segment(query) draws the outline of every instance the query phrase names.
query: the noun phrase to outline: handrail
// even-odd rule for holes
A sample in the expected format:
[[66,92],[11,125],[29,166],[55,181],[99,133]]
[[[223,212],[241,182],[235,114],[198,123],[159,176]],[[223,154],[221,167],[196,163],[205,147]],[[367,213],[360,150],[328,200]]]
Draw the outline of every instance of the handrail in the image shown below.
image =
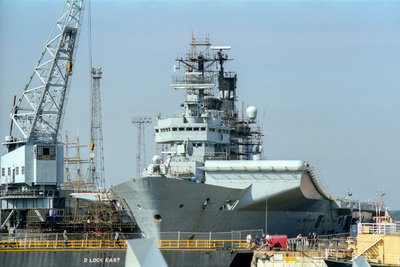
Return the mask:
[[[5,241],[0,241],[0,251],[9,250],[41,250],[64,249],[126,249],[127,245],[125,240],[121,240],[117,241],[113,240],[66,240],[68,241],[60,240],[7,240]],[[186,249],[209,249],[213,250],[222,249],[247,250],[250,248],[246,246],[246,240],[237,240],[158,240],[160,250],[177,249],[183,250]]]
[[232,240],[159,240],[159,250],[170,250],[174,249],[181,250],[189,249],[194,250],[209,249],[214,250],[221,249],[244,250],[251,249],[247,246],[246,240],[239,239],[235,240],[231,239]]
[[[25,240],[14,240],[10,239],[8,240],[0,241],[0,251],[9,250],[28,250],[77,249],[127,249],[127,244],[126,240],[122,240],[116,241],[111,239],[95,240],[86,239],[76,240],[41,240],[37,239]],[[254,241],[250,244],[244,239],[187,239],[183,240],[171,239],[166,239],[164,240],[158,240],[158,246],[160,250],[237,250],[248,250],[254,248]]]
[[358,235],[359,234],[381,234],[388,235],[392,234],[392,235],[400,232],[400,226],[395,223],[358,223],[357,228]]

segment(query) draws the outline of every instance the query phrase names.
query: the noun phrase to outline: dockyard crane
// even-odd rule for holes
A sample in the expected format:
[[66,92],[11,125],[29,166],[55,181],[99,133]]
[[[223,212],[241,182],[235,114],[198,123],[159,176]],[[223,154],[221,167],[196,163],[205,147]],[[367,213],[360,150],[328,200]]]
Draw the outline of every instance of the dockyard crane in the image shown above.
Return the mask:
[[23,135],[23,138],[18,139],[18,143],[52,143],[54,144],[58,142],[58,134],[63,114],[65,101],[72,72],[79,27],[81,23],[83,4],[83,0],[67,0],[65,5],[55,25],[27,83],[22,94],[13,108],[11,114],[11,118]]
[[9,197],[3,194],[3,200],[0,204],[0,211],[6,209],[53,208],[56,202],[54,198],[57,188],[63,181],[63,147],[59,139],[59,134],[74,65],[74,60],[83,12],[83,0],[66,0],[61,12],[40,55],[24,89],[22,94],[15,103],[10,114],[12,121],[23,135],[19,137],[11,136],[6,136],[4,144],[8,149],[8,153],[1,157],[1,168],[0,185],[6,193],[9,188],[19,191],[21,195],[20,199]]

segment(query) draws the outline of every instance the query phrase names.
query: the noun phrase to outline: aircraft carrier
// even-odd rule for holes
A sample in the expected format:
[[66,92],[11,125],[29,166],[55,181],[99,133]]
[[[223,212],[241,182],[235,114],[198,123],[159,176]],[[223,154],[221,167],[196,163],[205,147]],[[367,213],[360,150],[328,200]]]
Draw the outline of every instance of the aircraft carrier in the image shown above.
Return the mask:
[[263,229],[265,233],[282,233],[292,236],[314,232],[321,234],[348,232],[351,224],[358,220],[370,221],[375,214],[376,204],[337,198],[329,192],[315,167],[302,160],[263,160],[263,133],[257,123],[257,107],[249,106],[240,113],[236,105],[238,98],[236,83],[237,73],[225,70],[225,65],[231,60],[227,54],[231,46],[213,46],[208,38],[198,38],[192,37],[189,51],[184,58],[178,58],[171,87],[183,92],[182,112],[178,115],[164,118],[158,117],[154,130],[155,140],[160,149],[159,154],[154,156],[150,165],[138,176],[112,188],[115,197],[135,220],[144,235],[157,239],[162,238],[162,232],[218,232],[237,231],[247,229]]

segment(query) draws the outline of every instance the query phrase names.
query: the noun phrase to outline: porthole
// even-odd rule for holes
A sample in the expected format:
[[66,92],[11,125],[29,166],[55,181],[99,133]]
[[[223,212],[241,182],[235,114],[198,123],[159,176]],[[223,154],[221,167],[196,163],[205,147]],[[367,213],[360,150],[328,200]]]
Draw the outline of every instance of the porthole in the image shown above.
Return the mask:
[[158,214],[155,214],[154,217],[154,219],[158,222],[162,221],[162,217]]

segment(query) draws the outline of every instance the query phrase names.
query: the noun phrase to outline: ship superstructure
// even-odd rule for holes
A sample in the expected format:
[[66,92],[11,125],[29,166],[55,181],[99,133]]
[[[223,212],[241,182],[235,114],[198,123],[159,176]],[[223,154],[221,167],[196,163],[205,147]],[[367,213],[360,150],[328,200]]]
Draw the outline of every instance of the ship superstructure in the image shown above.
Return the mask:
[[129,210],[143,233],[158,239],[162,232],[180,231],[189,232],[230,231],[249,229],[264,229],[265,232],[284,233],[289,235],[306,234],[310,232],[327,233],[347,231],[356,217],[367,221],[373,216],[375,205],[341,200],[331,195],[319,175],[317,169],[300,160],[282,161],[262,160],[262,144],[263,136],[256,124],[257,110],[254,106],[247,107],[245,116],[240,114],[235,104],[237,100],[236,82],[238,74],[225,70],[225,64],[230,60],[227,55],[230,46],[212,46],[209,40],[192,38],[191,47],[185,58],[177,58],[179,74],[173,76],[172,88],[184,91],[183,113],[165,118],[158,117],[155,129],[155,141],[161,147],[160,155],[153,156],[152,163],[143,171],[142,175],[112,188],[114,194],[121,204]]
[[[155,130],[155,141],[162,146],[162,154],[167,155],[167,165],[160,165],[162,168],[161,173],[166,174],[170,177],[192,179],[193,181],[204,182],[204,162],[208,160],[248,160],[261,158],[262,136],[259,129],[252,129],[251,125],[255,123],[257,111],[255,107],[248,107],[247,118],[239,118],[239,113],[235,105],[236,100],[236,85],[237,77],[236,73],[225,71],[224,63],[229,60],[225,52],[231,48],[227,46],[212,46],[208,39],[201,40],[193,38],[190,51],[185,58],[178,58],[178,69],[182,70],[182,74],[173,76],[172,88],[184,90],[185,95],[183,105],[184,112],[176,117],[164,118],[158,118]],[[155,172],[151,168],[146,171]]]

